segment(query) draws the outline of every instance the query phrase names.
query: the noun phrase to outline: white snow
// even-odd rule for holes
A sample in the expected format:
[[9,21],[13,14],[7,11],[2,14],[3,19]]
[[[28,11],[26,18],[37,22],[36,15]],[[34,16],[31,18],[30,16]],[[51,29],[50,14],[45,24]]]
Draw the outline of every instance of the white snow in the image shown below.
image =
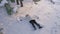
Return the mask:
[[16,5],[13,9],[13,12],[16,13],[18,8]]
[[[0,23],[4,24],[3,25],[4,30],[3,31],[4,34],[60,34],[60,5],[56,4],[53,4],[48,1],[41,0],[41,2],[40,0],[36,6],[32,1],[32,3],[28,2],[25,3],[25,0],[24,3],[24,7],[20,7],[17,11],[18,11],[18,13],[14,15],[8,16],[6,12],[5,8],[0,8]],[[24,16],[27,14],[29,14],[32,18],[36,19],[36,21],[40,24],[42,24],[40,25],[44,27],[41,29],[36,28],[38,29],[37,30],[33,30],[33,29],[32,25],[28,22],[30,20]],[[24,21],[18,21],[22,19]],[[36,18],[40,17],[39,18],[39,19]],[[29,1],[30,1],[31,0],[29,0]]]

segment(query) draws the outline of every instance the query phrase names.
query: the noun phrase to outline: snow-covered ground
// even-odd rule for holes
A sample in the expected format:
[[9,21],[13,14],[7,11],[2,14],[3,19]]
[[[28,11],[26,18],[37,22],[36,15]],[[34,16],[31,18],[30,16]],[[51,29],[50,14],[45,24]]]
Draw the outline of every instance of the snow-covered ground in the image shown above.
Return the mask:
[[[0,23],[4,29],[3,32],[5,34],[60,34],[60,5],[58,4],[53,4],[49,1],[46,1],[42,0],[36,3],[38,3],[36,6],[33,2],[27,1],[29,2],[25,1],[24,2],[24,7],[20,7],[17,11],[19,12],[16,14],[14,14],[10,16],[7,15],[5,8],[1,7],[3,8],[0,8]],[[40,24],[42,24],[40,25],[44,27],[42,29],[38,29],[37,27],[37,30],[33,30],[33,28],[26,18],[25,16],[26,14],[30,14],[31,17],[35,19],[36,19],[36,21]],[[21,19],[24,21],[19,21]],[[36,18],[39,17],[39,19]]]

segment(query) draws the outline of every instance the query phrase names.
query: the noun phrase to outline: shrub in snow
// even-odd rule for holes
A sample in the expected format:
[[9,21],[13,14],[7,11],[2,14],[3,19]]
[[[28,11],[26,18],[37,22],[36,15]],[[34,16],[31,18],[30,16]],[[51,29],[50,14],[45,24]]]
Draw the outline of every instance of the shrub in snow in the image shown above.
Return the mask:
[[0,0],[0,4],[1,2],[3,0]]
[[1,7],[5,5],[5,3],[8,3],[8,1],[4,0],[0,0],[1,3],[0,4]]
[[5,5],[8,15],[11,15],[13,11],[12,10],[12,9],[9,4],[6,3]]
[[10,0],[11,2],[15,2],[15,0]]

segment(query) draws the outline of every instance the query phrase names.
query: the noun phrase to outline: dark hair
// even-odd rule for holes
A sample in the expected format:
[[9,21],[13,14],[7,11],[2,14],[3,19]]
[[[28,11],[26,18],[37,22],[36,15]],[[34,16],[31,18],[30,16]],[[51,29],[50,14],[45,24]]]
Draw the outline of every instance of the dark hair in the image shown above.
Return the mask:
[[30,15],[28,14],[27,14],[26,17]]

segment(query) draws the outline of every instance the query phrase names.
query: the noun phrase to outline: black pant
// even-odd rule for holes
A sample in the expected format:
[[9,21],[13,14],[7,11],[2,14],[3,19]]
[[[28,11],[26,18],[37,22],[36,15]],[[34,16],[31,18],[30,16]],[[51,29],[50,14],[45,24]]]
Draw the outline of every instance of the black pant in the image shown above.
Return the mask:
[[[23,5],[22,0],[20,0],[21,7],[23,7]],[[19,2],[20,1],[16,0],[17,4],[18,6],[19,4]]]
[[16,0],[17,4],[18,6],[19,4],[18,0]]
[[[36,30],[36,27],[34,26],[37,25],[39,29],[42,28],[35,20],[31,20],[29,21],[32,24],[33,28]],[[34,24],[36,24],[34,25]]]
[[23,5],[22,1],[20,1],[21,7],[23,7]]

